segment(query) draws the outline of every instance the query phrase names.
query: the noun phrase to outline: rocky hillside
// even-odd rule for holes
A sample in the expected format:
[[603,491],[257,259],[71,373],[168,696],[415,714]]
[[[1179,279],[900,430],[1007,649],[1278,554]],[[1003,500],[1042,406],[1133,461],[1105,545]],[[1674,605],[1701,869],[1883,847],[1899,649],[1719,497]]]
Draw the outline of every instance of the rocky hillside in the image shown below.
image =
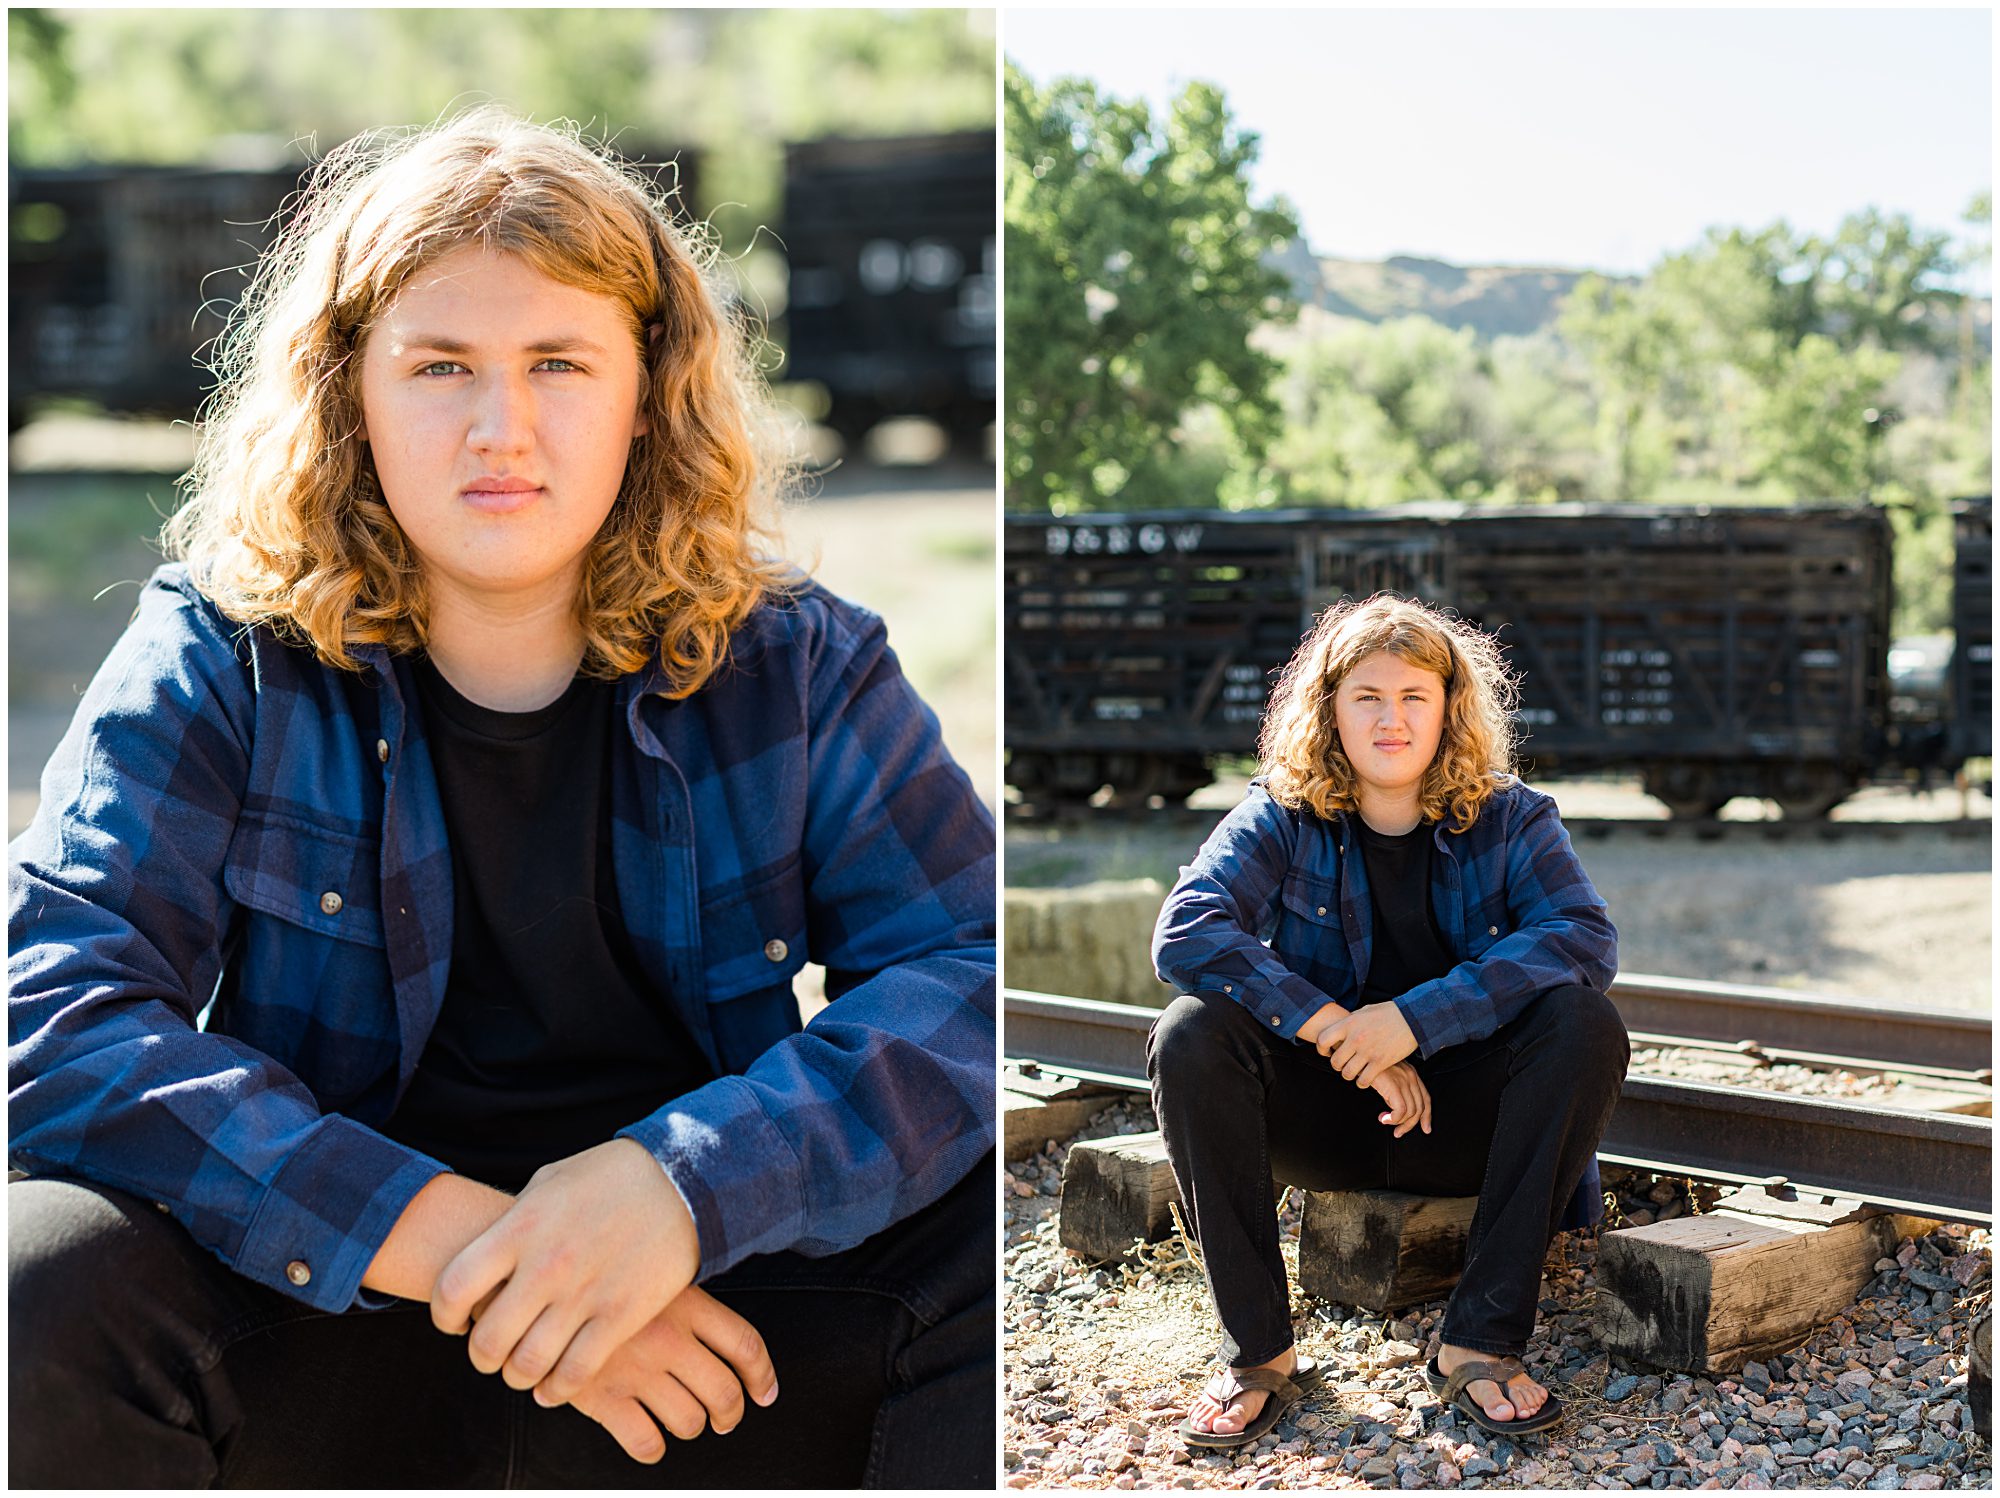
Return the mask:
[[[1373,322],[1420,314],[1451,328],[1471,327],[1480,338],[1531,333],[1555,323],[1564,298],[1589,270],[1548,267],[1464,266],[1413,256],[1396,256],[1381,262],[1316,255],[1302,243],[1294,240],[1273,264],[1291,278],[1293,293],[1302,304],[1333,316]],[[1992,302],[1983,298],[1974,307],[1975,330],[1980,338],[1990,337]],[[1636,285],[1641,278],[1612,276],[1607,279]],[[1950,329],[1956,331],[1956,314],[1952,314]]]
[[1379,262],[1315,255],[1296,240],[1277,264],[1292,280],[1294,293],[1302,303],[1329,314],[1373,322],[1420,314],[1452,328],[1471,327],[1481,338],[1533,332],[1555,321],[1562,300],[1587,271],[1539,267],[1463,267],[1432,259],[1401,255]]

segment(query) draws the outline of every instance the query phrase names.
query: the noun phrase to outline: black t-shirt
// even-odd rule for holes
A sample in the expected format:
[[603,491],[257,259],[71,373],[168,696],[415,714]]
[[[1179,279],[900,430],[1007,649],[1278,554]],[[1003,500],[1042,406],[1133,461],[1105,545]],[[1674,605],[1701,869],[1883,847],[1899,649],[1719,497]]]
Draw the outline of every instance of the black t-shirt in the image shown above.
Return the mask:
[[1364,1004],[1394,1000],[1417,985],[1443,975],[1455,965],[1431,907],[1430,891],[1435,825],[1422,822],[1408,833],[1393,836],[1374,831],[1357,815],[1353,821],[1362,851],[1374,910],[1372,957],[1360,1000]]
[[495,712],[462,697],[425,657],[412,670],[450,838],[455,925],[447,988],[440,1015],[407,1093],[383,1132],[488,1184],[515,1191],[541,1166],[597,1144],[713,1075],[706,1059],[636,959],[620,910],[611,846],[611,744],[618,725],[614,684],[580,677],[550,706],[527,713]]

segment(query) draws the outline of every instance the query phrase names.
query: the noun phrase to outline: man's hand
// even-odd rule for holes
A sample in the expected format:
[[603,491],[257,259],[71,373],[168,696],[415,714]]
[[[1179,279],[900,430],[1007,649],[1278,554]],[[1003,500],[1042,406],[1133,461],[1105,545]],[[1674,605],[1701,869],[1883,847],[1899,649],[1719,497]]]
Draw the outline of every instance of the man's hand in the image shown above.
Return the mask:
[[[599,1372],[569,1400],[576,1409],[604,1427],[636,1462],[659,1462],[666,1449],[654,1419],[677,1439],[692,1440],[707,1424],[720,1435],[734,1428],[743,1416],[745,1392],[760,1406],[769,1406],[778,1395],[777,1380],[762,1339],[749,1322],[698,1287],[690,1287],[613,1354]],[[538,1403],[555,1403],[537,1390]]]
[[510,1388],[538,1388],[551,1405],[569,1401],[599,1373],[610,1357],[688,1289],[699,1266],[698,1234],[687,1208],[653,1156],[632,1140],[615,1139],[539,1169],[505,1214],[444,1267],[431,1298],[434,1325],[452,1335],[471,1329],[469,1356],[481,1373],[500,1371]]
[[1388,1110],[1378,1116],[1378,1121],[1395,1129],[1393,1137],[1398,1138],[1418,1126],[1427,1134],[1431,1132],[1431,1098],[1425,1085],[1413,1067],[1406,1062],[1399,1062],[1382,1071],[1372,1085],[1390,1105]]
[[1416,1038],[1394,1002],[1370,1004],[1325,1026],[1316,1039],[1316,1048],[1344,1078],[1364,1088],[1372,1088],[1384,1070],[1407,1057],[1417,1046]]

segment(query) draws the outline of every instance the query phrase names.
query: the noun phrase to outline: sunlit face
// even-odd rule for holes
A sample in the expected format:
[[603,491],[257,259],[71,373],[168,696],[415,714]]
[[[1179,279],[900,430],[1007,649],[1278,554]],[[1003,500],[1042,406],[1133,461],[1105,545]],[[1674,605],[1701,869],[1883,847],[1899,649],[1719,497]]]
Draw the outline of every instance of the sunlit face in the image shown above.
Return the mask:
[[452,589],[490,601],[540,601],[553,589],[575,590],[585,554],[616,499],[634,439],[646,430],[639,408],[642,368],[627,320],[616,301],[552,280],[513,255],[469,246],[441,259],[411,278],[379,319],[367,339],[361,363],[362,436],[369,443],[388,507],[413,546],[433,587]]
[[1415,788],[1435,758],[1442,739],[1446,691],[1440,675],[1414,666],[1389,651],[1380,651],[1361,659],[1339,683],[1335,696],[1336,725],[1341,746],[1366,792],[1401,795]]

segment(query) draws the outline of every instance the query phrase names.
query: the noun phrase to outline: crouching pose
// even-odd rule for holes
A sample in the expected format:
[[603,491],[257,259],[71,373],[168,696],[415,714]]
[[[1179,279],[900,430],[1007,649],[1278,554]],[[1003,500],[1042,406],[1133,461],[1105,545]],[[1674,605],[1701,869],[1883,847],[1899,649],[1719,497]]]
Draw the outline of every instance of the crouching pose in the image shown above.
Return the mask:
[[1605,991],[1615,972],[1615,931],[1548,798],[1514,778],[1508,682],[1496,642],[1461,621],[1386,595],[1326,611],[1285,670],[1263,725],[1261,775],[1181,874],[1159,917],[1153,952],[1160,976],[1183,991],[1154,1026],[1147,1051],[1155,1105],[1222,1328],[1223,1366],[1182,1427],[1190,1445],[1225,1446],[1256,1438],[1321,1375],[1295,1348],[1271,1179],[1312,1190],[1379,1188],[1478,1199],[1463,1266],[1426,1379],[1432,1389],[1486,1428],[1520,1434],[1554,1424],[1561,1405],[1520,1363],[1533,1327],[1543,1258],[1554,1233],[1600,1220],[1595,1152],[1618,1096],[1629,1055],[1624,1029]]
[[[779,482],[745,336],[650,186],[571,136],[487,110],[406,139],[339,150],[252,287],[169,548],[43,777],[40,812],[11,852],[10,1160],[30,1177],[9,1186],[11,1481],[27,1487],[991,1486],[993,1437],[994,827],[868,614],[806,581],[757,539]],[[802,1028],[793,976],[818,961],[830,1002]]]

